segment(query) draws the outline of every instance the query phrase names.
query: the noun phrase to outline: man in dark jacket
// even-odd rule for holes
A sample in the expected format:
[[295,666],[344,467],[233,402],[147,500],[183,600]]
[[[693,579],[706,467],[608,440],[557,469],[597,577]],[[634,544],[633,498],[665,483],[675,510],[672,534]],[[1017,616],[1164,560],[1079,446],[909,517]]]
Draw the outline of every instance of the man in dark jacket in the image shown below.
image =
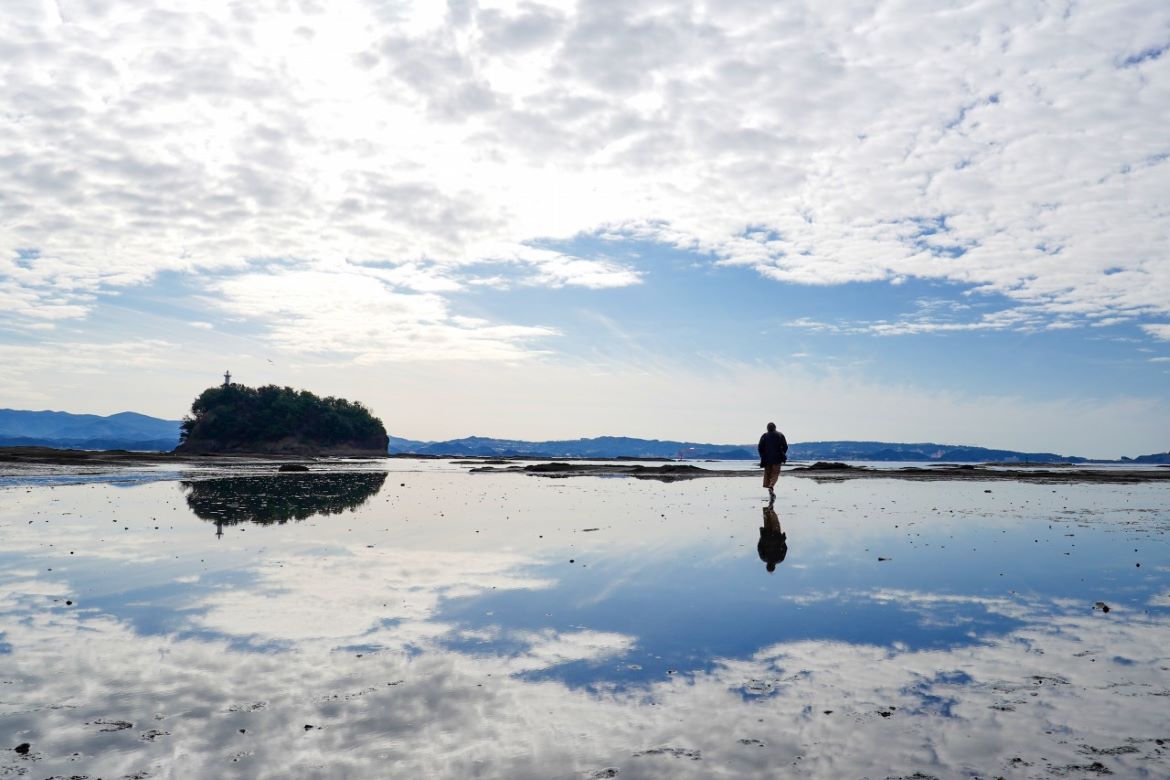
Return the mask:
[[758,446],[758,450],[760,457],[760,464],[764,469],[763,487],[768,489],[770,499],[774,500],[775,496],[774,487],[780,473],[781,466],[786,460],[788,444],[784,435],[777,430],[774,422],[768,422],[767,427],[767,432],[761,436]]

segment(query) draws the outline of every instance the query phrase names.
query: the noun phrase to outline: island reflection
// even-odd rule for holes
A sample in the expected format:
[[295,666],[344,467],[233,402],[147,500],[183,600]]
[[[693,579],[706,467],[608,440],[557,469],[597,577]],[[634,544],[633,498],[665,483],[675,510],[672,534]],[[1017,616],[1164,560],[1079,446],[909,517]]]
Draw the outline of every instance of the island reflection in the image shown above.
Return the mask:
[[248,522],[264,525],[304,520],[317,515],[331,515],[358,508],[378,492],[386,480],[387,472],[311,473],[270,476],[251,476],[181,482],[188,507],[200,518],[222,526]]

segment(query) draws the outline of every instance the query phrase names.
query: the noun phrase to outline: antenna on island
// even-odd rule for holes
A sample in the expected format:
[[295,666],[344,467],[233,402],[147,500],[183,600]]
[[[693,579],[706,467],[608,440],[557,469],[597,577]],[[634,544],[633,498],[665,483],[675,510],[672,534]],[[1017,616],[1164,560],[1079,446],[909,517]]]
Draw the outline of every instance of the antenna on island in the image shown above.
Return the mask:
[[224,378],[224,383],[223,385],[226,389],[231,383],[231,376],[230,371],[225,371]]

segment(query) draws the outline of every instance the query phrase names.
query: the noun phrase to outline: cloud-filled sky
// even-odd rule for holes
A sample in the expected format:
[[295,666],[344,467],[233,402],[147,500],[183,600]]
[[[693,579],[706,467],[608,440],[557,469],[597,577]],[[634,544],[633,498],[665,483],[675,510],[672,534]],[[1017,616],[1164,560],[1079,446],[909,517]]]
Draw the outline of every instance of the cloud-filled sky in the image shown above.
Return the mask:
[[0,11],[0,407],[107,413],[131,409],[174,419],[228,368],[245,384],[289,384],[366,401],[395,435],[431,439],[473,434],[537,439],[614,434],[727,442],[751,441],[768,418],[798,440],[841,438],[942,441],[1107,456],[1165,451],[1170,431],[1170,7],[1160,2],[653,2],[276,2],[168,4],[150,0],[13,0]]

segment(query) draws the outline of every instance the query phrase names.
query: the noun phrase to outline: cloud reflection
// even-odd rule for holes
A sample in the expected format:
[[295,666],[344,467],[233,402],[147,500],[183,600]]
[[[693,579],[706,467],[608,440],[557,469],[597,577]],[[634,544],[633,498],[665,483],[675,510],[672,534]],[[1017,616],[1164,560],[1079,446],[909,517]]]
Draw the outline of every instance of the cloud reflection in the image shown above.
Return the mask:
[[[1077,776],[1096,764],[1120,776],[1166,775],[1164,712],[1169,689],[1170,612],[1165,609],[1165,571],[1153,574],[1106,614],[1069,595],[1077,588],[1022,595],[972,585],[970,594],[896,585],[895,571],[882,564],[866,588],[833,569],[821,580],[803,579],[848,552],[796,511],[784,525],[798,530],[805,571],[782,566],[769,578],[754,549],[757,509],[738,542],[697,555],[709,511],[624,533],[583,532],[564,496],[586,496],[533,487],[523,500],[558,517],[539,530],[551,536],[559,524],[591,566],[568,569],[539,542],[518,541],[516,528],[532,528],[530,515],[506,525],[517,504],[490,515],[485,496],[461,519],[429,491],[455,483],[416,475],[356,512],[352,525],[377,524],[379,535],[349,537],[339,523],[294,523],[211,540],[199,521],[181,544],[134,524],[122,558],[38,559],[34,549],[104,535],[117,526],[95,508],[79,519],[68,513],[111,497],[110,514],[128,524],[140,497],[162,507],[157,484],[119,490],[86,486],[16,495],[0,512],[5,538],[17,537],[30,507],[56,512],[40,531],[22,530],[23,561],[0,571],[0,711],[12,744],[31,743],[29,756],[0,750],[0,775],[124,777],[549,777],[750,777]],[[179,570],[174,553],[191,539],[218,553],[236,579],[218,577],[216,569]],[[101,576],[117,580],[124,604],[64,600]],[[673,662],[661,637],[677,635],[705,652],[694,665],[650,669]],[[576,601],[576,595],[609,578],[606,559],[631,574],[602,600]],[[617,486],[627,507],[663,501],[660,485]],[[138,603],[171,616],[164,630],[147,630],[127,612]],[[826,486],[815,493],[835,510],[857,495],[847,486]],[[555,602],[567,615],[553,623],[517,619]],[[1100,494],[1086,488],[1059,496],[1067,504]],[[659,615],[640,608],[644,604],[674,605]],[[767,630],[749,634],[746,614]],[[730,581],[740,569],[751,586]]]
[[521,556],[501,553],[427,552],[364,548],[318,555],[291,555],[259,564],[253,571],[254,579],[246,589],[219,589],[202,602],[200,616],[195,620],[198,627],[237,637],[252,637],[268,642],[301,642],[321,639],[350,641],[400,649],[446,632],[445,626],[429,623],[442,599],[475,597],[491,590],[552,588],[552,580],[522,573],[533,562]]
[[[12,626],[3,712],[13,738],[32,742],[36,772],[84,770],[93,776],[122,776],[143,771],[194,777],[381,776],[385,771],[422,776],[502,775],[545,778],[554,765],[568,775],[617,768],[623,777],[704,777],[724,773],[754,776],[797,770],[805,777],[992,774],[1027,768],[1031,774],[1099,762],[1124,776],[1167,769],[1155,740],[1167,693],[1165,649],[1170,623],[1164,616],[1122,622],[1083,614],[1049,618],[1049,605],[1038,605],[1037,621],[998,642],[944,650],[909,651],[861,644],[807,641],[769,646],[744,659],[720,659],[711,671],[656,681],[639,690],[587,692],[553,681],[526,682],[514,672],[591,653],[610,642],[621,648],[626,639],[584,633],[538,636],[530,654],[504,659],[425,647],[417,651],[342,652],[309,642],[281,655],[241,652],[222,641],[139,635],[123,621],[44,610]],[[0,760],[6,771],[31,765],[11,753]],[[98,719],[131,723],[120,731],[103,730]]]

